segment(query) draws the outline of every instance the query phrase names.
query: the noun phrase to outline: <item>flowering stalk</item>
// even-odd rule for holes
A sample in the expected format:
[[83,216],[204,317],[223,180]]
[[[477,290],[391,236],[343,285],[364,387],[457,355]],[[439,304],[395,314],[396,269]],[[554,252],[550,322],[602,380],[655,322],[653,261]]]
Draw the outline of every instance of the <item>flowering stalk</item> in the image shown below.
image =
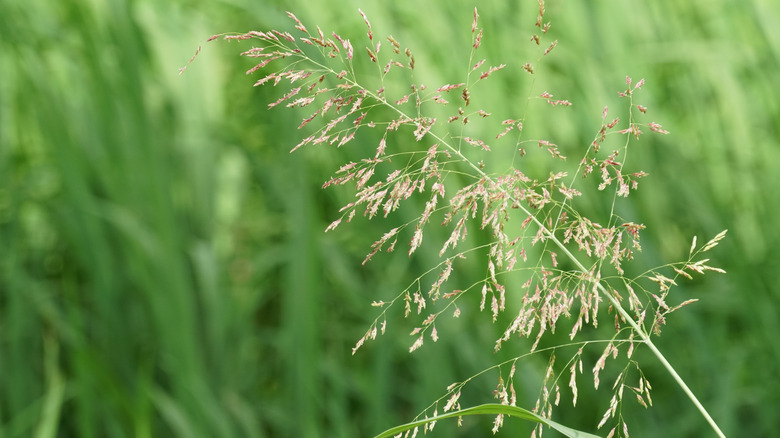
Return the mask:
[[[659,334],[668,314],[691,302],[670,306],[665,302],[676,277],[721,270],[692,259],[714,247],[725,235],[725,230],[697,251],[694,239],[687,261],[665,266],[675,271],[673,279],[654,269],[636,279],[626,279],[622,265],[641,250],[639,234],[645,225],[617,220],[615,202],[636,190],[644,172],[626,173],[625,166],[629,141],[640,138],[643,126],[658,134],[668,134],[658,123],[639,124],[634,117],[633,95],[645,84],[626,78],[627,90],[617,93],[629,101],[629,120],[621,129],[619,117],[607,122],[608,109],[604,108],[601,127],[567,185],[565,171],[550,172],[548,180],[531,179],[512,164],[505,174],[488,174],[484,161],[473,158],[491,152],[498,142],[512,142],[520,159],[530,144],[550,154],[551,160],[565,160],[564,150],[548,138],[526,139],[523,127],[526,115],[501,121],[502,131],[489,140],[470,134],[466,127],[491,118],[492,112],[472,107],[476,86],[505,70],[505,63],[485,67],[485,58],[474,64],[474,56],[484,40],[476,9],[471,27],[472,46],[464,82],[447,83],[431,91],[420,83],[400,92],[385,82],[390,72],[403,71],[413,79],[416,63],[414,55],[391,36],[378,42],[367,16],[359,10],[368,30],[365,52],[335,32],[329,38],[319,27],[311,33],[293,13],[288,13],[301,37],[277,30],[223,36],[228,40],[260,40],[266,45],[248,49],[241,54],[259,61],[246,72],[250,75],[280,63],[284,65],[259,79],[254,85],[289,83],[289,90],[267,107],[318,108],[303,119],[298,129],[320,128],[292,148],[291,152],[305,146],[328,145],[339,148],[357,141],[363,131],[385,127],[373,156],[341,166],[322,187],[354,185],[356,199],[339,210],[340,216],[325,229],[330,232],[360,212],[369,219],[391,214],[413,196],[430,192],[423,212],[414,220],[391,229],[372,244],[364,264],[381,251],[393,252],[399,237],[408,227],[412,233],[408,252],[410,256],[423,244],[424,232],[434,214],[444,215],[442,224],[453,229],[440,251],[440,257],[456,249],[466,237],[469,220],[492,232],[495,241],[449,256],[428,273],[440,270],[427,295],[420,290],[408,288],[390,302],[376,301],[371,304],[384,309],[353,349],[353,355],[365,342],[386,331],[386,312],[398,301],[403,303],[405,317],[415,313],[423,320],[413,331],[410,352],[422,347],[427,334],[435,343],[439,338],[435,323],[445,310],[452,310],[453,318],[460,315],[457,299],[481,285],[482,301],[479,309],[489,308],[495,323],[506,307],[507,288],[499,278],[517,271],[516,264],[527,262],[526,242],[543,245],[542,256],[528,281],[508,299],[526,291],[519,301],[521,310],[495,345],[496,351],[514,335],[535,339],[529,351],[534,352],[544,334],[555,329],[560,316],[570,318],[577,302],[580,309],[570,335],[573,339],[586,322],[596,327],[601,317],[597,303],[605,299],[615,311],[615,333],[594,368],[594,386],[599,387],[599,374],[609,356],[617,358],[619,344],[630,344],[627,354],[629,360],[636,344],[646,345],[664,366],[720,437],[723,433],[673,367],[651,340],[651,333]],[[603,226],[581,215],[572,202],[582,194],[575,187],[577,177],[600,176],[599,190],[615,187],[608,225]],[[478,250],[487,252],[486,277],[464,290],[444,290],[456,260]],[[534,415],[548,421],[559,397],[553,352]],[[545,42],[550,23],[544,23],[544,2],[539,0],[538,31],[530,40],[539,47],[537,61],[521,66],[532,78],[539,69],[533,66],[557,47],[559,41]],[[403,127],[412,128],[414,143],[432,141],[412,151],[394,150],[388,139]],[[376,65],[380,86],[376,90],[357,80],[355,61],[359,58]],[[501,378],[496,396],[504,406],[515,406],[516,395],[512,382],[514,365],[506,382]],[[615,414],[626,386],[623,372],[612,387],[616,391],[599,427]],[[472,177],[474,182],[449,195],[444,183],[445,176],[455,173]],[[605,262],[617,272],[629,304],[627,309],[618,290],[600,275]],[[569,362],[574,405],[577,400],[576,374],[582,372],[581,354],[586,342]],[[608,136],[624,136],[624,147],[601,159],[598,155]],[[641,375],[638,387],[630,387],[642,405],[652,404],[649,381]],[[532,98],[561,109],[572,107],[572,103],[546,91]],[[449,388],[444,413],[459,408],[459,384]],[[525,217],[515,237],[504,230],[515,210]],[[409,163],[380,178],[380,165],[388,165],[393,157]],[[658,285],[657,294],[641,286],[644,301],[634,292],[640,278]],[[570,261],[575,268],[565,272],[558,268],[558,252]],[[386,108],[392,115],[384,120],[371,118],[376,108]],[[435,117],[423,111],[424,106],[442,109],[447,115]],[[627,340],[616,339],[625,323],[633,333]],[[426,315],[422,312],[430,305],[444,303],[443,309]],[[497,414],[493,431],[499,430],[504,414]],[[646,115],[647,107],[636,105],[636,110]],[[627,426],[621,419],[623,435],[627,435]],[[548,383],[556,395],[552,403]],[[582,259],[593,261],[590,269]],[[527,231],[532,223],[537,232]]]

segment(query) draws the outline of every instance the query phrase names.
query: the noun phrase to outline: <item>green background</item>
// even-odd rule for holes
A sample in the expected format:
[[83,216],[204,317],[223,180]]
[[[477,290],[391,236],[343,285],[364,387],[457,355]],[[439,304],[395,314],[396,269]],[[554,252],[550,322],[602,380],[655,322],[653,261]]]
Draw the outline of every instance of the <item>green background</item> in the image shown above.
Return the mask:
[[[323,230],[349,195],[344,189],[322,191],[319,186],[347,155],[287,151],[300,140],[297,113],[265,110],[276,90],[252,87],[236,43],[204,42],[213,33],[293,28],[283,11],[292,10],[304,23],[359,40],[366,31],[357,9],[367,12],[378,38],[391,34],[415,52],[421,77],[432,84],[456,81],[467,62],[473,4],[461,1],[418,2],[402,1],[363,5],[356,1],[83,1],[7,0],[0,21],[0,436],[79,437],[265,437],[370,436],[412,418],[453,383],[497,362],[491,350],[499,328],[479,313],[447,325],[441,340],[409,355],[406,321],[353,356],[350,349],[377,315],[369,302],[393,296],[424,269],[425,256],[384,255],[365,267],[359,266],[371,243],[390,227],[364,220],[324,235]],[[703,242],[728,227],[729,237],[709,256],[729,273],[684,282],[672,295],[702,300],[672,316],[657,343],[729,436],[772,436],[779,426],[778,257],[779,178],[780,3],[772,1],[550,1],[546,12],[559,45],[537,72],[552,93],[576,103],[562,123],[540,120],[542,128],[559,133],[573,151],[593,139],[604,104],[617,109],[626,74],[648,82],[638,99],[671,134],[642,139],[632,153],[631,165],[650,173],[621,214],[646,225],[641,263],[649,267],[684,257],[694,234]],[[517,67],[523,64],[536,17],[536,1],[478,4],[488,63],[509,65],[488,96],[494,113],[511,113],[525,98]],[[651,364],[646,370],[654,388],[654,407],[646,410],[629,401],[624,408],[632,436],[708,436],[707,426],[667,375]],[[591,393],[586,371],[578,410],[561,407],[554,420],[592,433],[608,403],[609,392]],[[518,388],[526,407],[535,400],[545,361],[525,360]],[[490,436],[490,419],[468,420],[460,430],[437,424],[436,436]],[[466,406],[488,402],[498,375],[476,380],[461,402]],[[529,426],[508,420],[501,436],[527,432]],[[201,43],[204,50],[182,76],[177,73]]]

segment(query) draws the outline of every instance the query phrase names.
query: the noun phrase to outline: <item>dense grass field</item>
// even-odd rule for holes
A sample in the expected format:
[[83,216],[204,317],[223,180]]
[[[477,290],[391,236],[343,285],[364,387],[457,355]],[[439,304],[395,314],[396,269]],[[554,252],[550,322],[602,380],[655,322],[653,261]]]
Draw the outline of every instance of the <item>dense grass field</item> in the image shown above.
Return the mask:
[[[350,151],[289,151],[300,139],[298,114],[266,109],[278,96],[274,88],[254,88],[238,44],[204,41],[215,33],[292,27],[284,11],[292,10],[305,23],[357,39],[366,32],[358,7],[368,15],[378,36],[392,35],[416,53],[420,82],[452,83],[468,64],[472,2],[395,2],[364,5],[356,1],[183,2],[11,0],[0,17],[0,437],[76,437],[335,437],[371,436],[410,419],[444,393],[445,387],[496,363],[492,348],[499,329],[475,311],[452,323],[442,341],[408,354],[410,322],[393,319],[394,329],[352,356],[351,349],[377,315],[370,301],[391,297],[426,269],[430,253],[378,257],[372,264],[360,265],[371,243],[390,227],[363,219],[336,232],[322,233],[349,194],[319,188]],[[703,242],[727,227],[730,235],[710,258],[729,273],[681,282],[674,296],[701,300],[671,316],[658,344],[728,436],[772,436],[778,428],[780,332],[778,272],[780,155],[780,4],[771,0],[546,2],[551,34],[560,44],[540,66],[535,85],[521,73],[538,7],[536,1],[479,3],[486,55],[509,66],[482,94],[496,112],[513,113],[531,86],[575,102],[565,117],[535,120],[571,149],[594,138],[604,105],[617,108],[626,75],[647,80],[641,99],[670,135],[642,139],[631,153],[631,165],[650,174],[620,213],[645,225],[642,259],[648,268],[685,257],[694,234]],[[624,410],[634,437],[695,437],[708,435],[707,425],[660,367],[646,369],[654,388],[652,409],[626,403]],[[577,410],[561,406],[555,420],[593,433],[610,398],[584,389]],[[435,436],[490,436],[490,418],[437,426]],[[535,400],[546,360],[536,357],[523,363],[525,404]],[[496,375],[476,380],[462,401],[465,406],[489,402]],[[529,433],[529,425],[509,420],[498,436]],[[200,44],[203,50],[183,75],[178,74]]]

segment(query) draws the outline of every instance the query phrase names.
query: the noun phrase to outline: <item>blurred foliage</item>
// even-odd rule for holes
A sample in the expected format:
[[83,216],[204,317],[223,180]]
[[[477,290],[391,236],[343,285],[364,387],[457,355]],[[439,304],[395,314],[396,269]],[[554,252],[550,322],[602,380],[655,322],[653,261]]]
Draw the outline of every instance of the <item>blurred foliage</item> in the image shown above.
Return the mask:
[[[207,37],[220,32],[291,26],[283,11],[292,9],[303,22],[357,37],[365,33],[358,5],[369,15],[377,36],[391,34],[415,51],[421,82],[451,83],[467,65],[472,4],[463,1],[360,4],[356,1],[199,2],[10,0],[0,15],[0,338],[0,436],[149,437],[369,436],[412,418],[455,381],[465,379],[499,359],[491,353],[497,330],[486,315],[468,314],[442,331],[442,340],[408,355],[407,322],[390,320],[389,333],[352,357],[349,350],[375,316],[369,302],[390,297],[427,268],[425,252],[414,258],[384,255],[364,268],[359,265],[370,243],[390,227],[380,222],[360,222],[334,233],[322,234],[346,194],[319,188],[348,152],[287,152],[298,140],[296,115],[265,109],[275,90],[252,87],[236,45],[210,42],[182,77],[176,72]],[[672,135],[641,140],[631,152],[630,164],[651,174],[620,215],[645,224],[643,263],[650,267],[684,257],[694,234],[702,241],[729,227],[729,237],[711,257],[730,273],[683,283],[673,294],[702,301],[672,316],[658,343],[728,435],[769,436],[780,426],[774,409],[780,402],[776,371],[780,360],[777,271],[778,182],[780,107],[780,6],[771,0],[549,2],[547,8],[559,46],[539,68],[537,89],[576,103],[565,119],[535,120],[574,156],[596,133],[604,104],[616,109],[625,75],[648,80],[640,100]],[[484,93],[496,113],[510,113],[525,100],[528,85],[519,71],[536,16],[536,1],[479,3],[485,50],[492,61],[511,65]],[[707,426],[661,369],[646,369],[654,388],[654,407],[648,410],[626,403],[624,413],[633,423],[632,436],[699,436]],[[603,396],[577,410],[561,407],[554,419],[571,427],[593,430],[609,400]],[[525,399],[534,401],[545,358],[522,361]],[[487,402],[496,374],[475,381],[463,405]],[[465,422],[461,436],[489,435],[489,420]],[[528,430],[526,425],[508,423],[501,436]],[[456,433],[452,425],[441,423],[436,436]]]

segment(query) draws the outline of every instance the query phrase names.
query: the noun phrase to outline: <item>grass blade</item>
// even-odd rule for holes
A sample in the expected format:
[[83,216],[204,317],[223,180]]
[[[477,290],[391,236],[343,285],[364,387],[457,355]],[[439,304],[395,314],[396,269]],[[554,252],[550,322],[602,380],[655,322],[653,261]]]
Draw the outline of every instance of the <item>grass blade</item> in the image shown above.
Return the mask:
[[473,407],[451,412],[425,419],[412,422],[397,426],[387,430],[376,436],[376,438],[387,438],[424,425],[439,420],[471,415],[497,415],[501,414],[518,418],[524,420],[544,424],[556,430],[565,436],[571,438],[592,438],[598,436],[588,433],[570,428],[550,420],[545,419],[525,409],[517,407],[498,404],[485,404]]

